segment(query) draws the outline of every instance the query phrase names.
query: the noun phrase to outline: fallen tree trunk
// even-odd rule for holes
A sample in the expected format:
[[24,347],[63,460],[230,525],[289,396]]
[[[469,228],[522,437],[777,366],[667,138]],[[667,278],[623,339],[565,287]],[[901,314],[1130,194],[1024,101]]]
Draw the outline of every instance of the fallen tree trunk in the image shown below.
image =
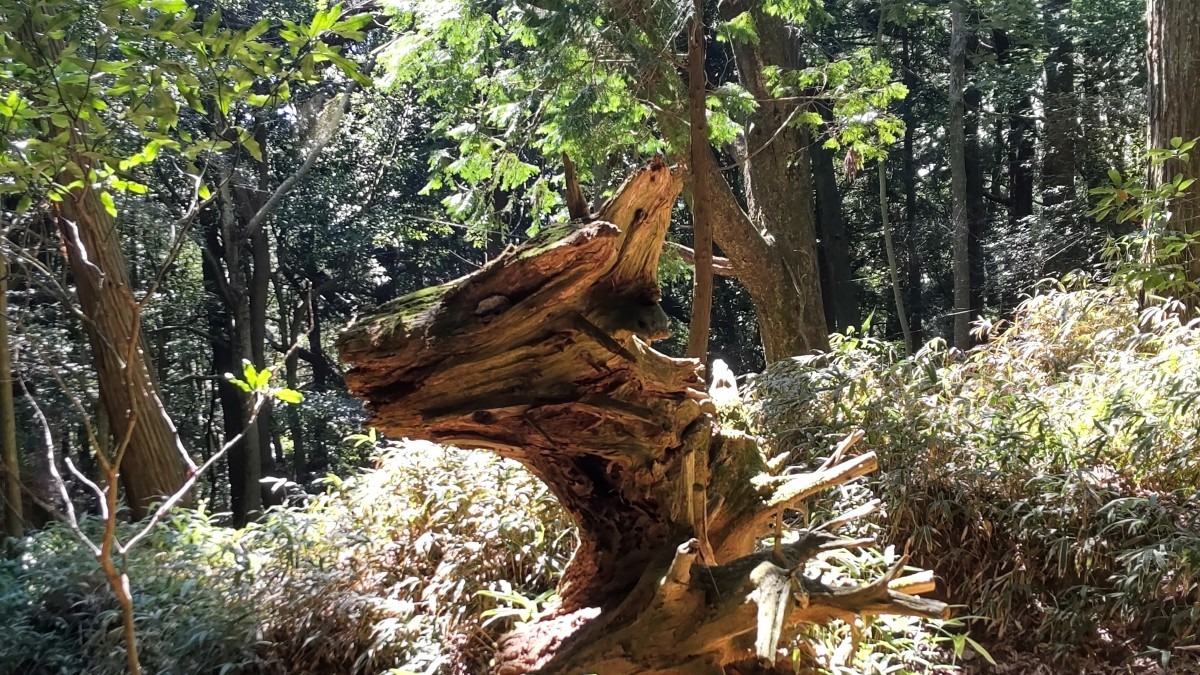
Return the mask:
[[658,160],[632,177],[597,216],[551,227],[472,275],[389,302],[347,328],[338,341],[350,391],[367,401],[375,426],[389,434],[490,450],[523,463],[551,488],[578,526],[580,543],[559,584],[560,604],[552,613],[506,637],[498,656],[498,673],[695,673],[768,672],[796,624],[880,613],[945,616],[945,604],[915,596],[933,588],[927,575],[901,577],[902,565],[865,587],[830,588],[804,576],[805,564],[822,551],[869,543],[843,539],[828,531],[801,532],[796,543],[760,552],[759,543],[780,514],[819,491],[876,469],[873,453],[845,459],[844,449],[816,472],[794,473],[768,463],[755,438],[719,427],[697,360],[669,358],[648,345],[667,334],[668,320],[658,303],[657,263],[682,180]]

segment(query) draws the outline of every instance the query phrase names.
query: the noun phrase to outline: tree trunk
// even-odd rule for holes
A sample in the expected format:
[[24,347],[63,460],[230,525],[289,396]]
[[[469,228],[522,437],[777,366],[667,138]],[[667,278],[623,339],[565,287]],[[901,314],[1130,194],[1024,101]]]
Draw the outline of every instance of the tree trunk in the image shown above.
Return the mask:
[[899,274],[899,265],[897,258],[890,221],[886,173],[886,162],[880,161],[878,168],[879,201],[881,222],[885,241],[885,247],[890,279],[899,323],[901,327],[907,355],[913,355],[916,349],[910,329],[904,302],[904,296]]
[[916,180],[915,137],[917,121],[912,109],[912,102],[918,83],[912,65],[910,29],[907,25],[904,30],[902,57],[904,80],[909,92],[902,103],[901,112],[905,125],[903,141],[903,177],[905,193],[905,221],[906,267],[908,278],[908,300],[907,305],[914,348],[923,344],[922,317],[924,312],[921,292],[922,284],[918,239],[917,217],[918,205]]
[[[1010,227],[1015,227],[1033,214],[1034,181],[1032,168],[1035,157],[1035,130],[1032,117],[1033,113],[1032,99],[1029,93],[1033,85],[1030,81],[1029,89],[1017,96],[1009,110],[1007,152],[1009,199],[1008,219]],[[1007,31],[995,29],[993,33],[997,62],[1001,67],[1010,68],[1012,61],[1011,52],[1012,44]]]
[[[770,69],[798,70],[804,67],[801,57],[802,44],[797,32],[788,28],[782,20],[767,13],[760,3],[732,0],[721,4],[721,10],[726,19],[748,10],[753,17],[760,39],[753,43],[737,40],[731,42],[741,83],[759,103],[748,124],[741,159],[749,220],[774,238],[773,245],[787,273],[793,326],[787,329],[798,333],[789,339],[772,335],[770,339],[793,344],[786,354],[767,346],[768,331],[774,334],[775,328],[764,325],[763,330],[768,362],[806,351],[828,349],[828,335],[821,293],[815,228],[813,176],[809,156],[810,134],[806,128],[793,124],[796,102],[774,99],[765,79]],[[746,268],[763,264],[763,258],[743,258],[721,243],[722,247],[738,267],[740,277]]]
[[1044,22],[1047,43],[1051,51],[1045,62],[1045,93],[1044,97],[1045,139],[1042,173],[1042,199],[1046,224],[1056,240],[1072,236],[1075,230],[1076,193],[1075,188],[1076,158],[1076,125],[1077,105],[1074,82],[1073,43],[1062,27],[1071,9],[1071,0],[1047,0],[1044,12]]
[[[252,266],[248,298],[250,350],[247,356],[259,371],[270,367],[267,357],[267,316],[271,281],[273,270],[270,238],[266,222],[259,222],[247,236]],[[281,494],[262,484],[261,479],[275,474],[275,463],[271,448],[278,445],[274,432],[273,408],[269,404],[262,407],[254,424],[258,435],[260,488],[264,505],[269,506],[281,503]],[[271,193],[271,179],[267,152],[269,147],[266,122],[260,118],[255,128],[255,136],[263,159],[257,162],[259,173],[258,189],[253,196],[239,190],[237,194],[241,202],[253,210],[246,210],[246,223],[251,226],[257,213],[262,209]]]
[[[141,325],[140,307],[133,293],[114,218],[104,207],[95,186],[84,178],[83,185],[72,190],[55,204],[59,235],[78,297],[100,390],[116,436],[124,440],[119,471],[133,519],[142,518],[150,501],[175,493],[195,467],[157,393]],[[21,39],[32,53],[45,55],[45,65],[54,68],[62,46],[39,30],[38,12],[31,12],[20,31]],[[86,146],[76,125],[65,128],[51,127],[51,137],[67,132],[72,149],[71,159],[81,173],[65,172],[55,180],[67,186],[92,170],[92,160],[81,152]]]
[[950,0],[951,22],[949,96],[950,100],[950,120],[947,142],[949,148],[951,171],[954,294],[954,345],[960,349],[970,348],[970,307],[971,296],[969,247],[970,229],[967,195],[967,176],[964,129],[965,121],[965,58],[966,54],[965,15],[963,0]]
[[[224,194],[218,201],[219,213],[205,216],[205,250],[203,269],[206,290],[213,296],[209,303],[208,316],[213,371],[219,376],[216,391],[221,406],[224,437],[232,439],[246,431],[247,411],[242,393],[237,387],[221,376],[228,372],[240,377],[242,368],[238,358],[238,341],[244,338],[244,332],[240,335],[234,309],[240,305],[237,283],[241,278],[241,273],[229,274],[228,269],[230,239],[236,236],[231,208]],[[248,484],[248,474],[254,474],[249,465],[253,450],[248,445],[258,446],[256,434],[248,433],[227,452],[227,462],[231,509],[235,524],[245,524],[248,514],[260,507],[256,481]],[[256,467],[258,463],[255,455],[253,461]]]
[[[964,110],[967,114],[964,126],[964,161],[966,172],[967,213],[968,221],[968,248],[970,291],[970,309],[969,320],[973,321],[982,314],[984,307],[984,295],[986,282],[985,263],[982,246],[987,223],[987,210],[984,194],[984,164],[980,146],[980,110],[982,95],[978,87],[968,86],[964,94]],[[969,41],[971,55],[976,52],[977,41],[973,36]]]
[[[687,355],[707,365],[709,336],[713,297],[713,239],[709,213],[709,198],[706,182],[693,179],[692,201],[694,264],[694,276],[692,312],[689,328]],[[693,176],[707,171],[712,160],[708,137],[706,97],[707,87],[705,63],[705,45],[704,0],[694,0],[692,26],[689,39],[688,62],[689,115],[690,125],[690,163]]]
[[[233,372],[240,377],[244,360],[253,363],[254,343],[250,280],[252,262],[245,258],[251,251],[243,226],[234,211],[234,202],[229,185],[222,185],[220,198],[225,276],[229,290],[228,298],[233,304],[228,308],[232,321],[231,346],[234,360],[239,361]],[[239,525],[252,520],[262,511],[262,456],[264,449],[261,436],[250,417],[253,399],[250,395],[238,390],[241,412],[239,416],[245,432],[242,442],[229,452],[229,461],[231,488],[239,491],[234,500],[234,519]]]
[[13,384],[9,331],[7,316],[9,267],[6,252],[0,249],[0,459],[4,477],[4,533],[10,537],[21,537],[24,533],[24,525],[22,504],[23,500],[20,479],[20,460],[16,437],[16,422],[13,397]]
[[391,301],[345,330],[338,342],[351,392],[367,400],[373,425],[389,434],[488,449],[521,462],[548,485],[578,526],[580,543],[559,584],[560,606],[505,639],[498,655],[498,673],[718,673],[753,654],[772,662],[798,623],[891,612],[942,617],[947,606],[902,592],[932,588],[925,578],[897,579],[899,566],[883,579],[865,587],[830,588],[802,575],[805,563],[819,550],[856,545],[831,534],[802,531],[797,543],[772,552],[754,552],[777,515],[820,490],[876,468],[871,452],[806,475],[769,469],[754,437],[718,429],[697,360],[666,358],[647,344],[666,335],[667,317],[658,303],[657,263],[682,181],[660,161],[632,177],[595,219],[548,227],[520,248],[464,278]]
[[[826,319],[831,330],[845,332],[848,328],[861,326],[862,322],[858,299],[858,290],[853,278],[850,249],[849,235],[842,211],[842,198],[837,183],[833,151],[823,147],[824,139],[817,137],[810,146],[812,157],[817,210],[821,236],[819,244],[821,265],[822,295]],[[818,104],[825,122],[832,122],[832,112],[827,105]]]
[[[886,257],[898,320],[901,328],[907,354],[911,356],[916,349],[910,329],[904,302],[904,295],[900,280],[899,269],[890,219],[887,180],[886,158],[879,162],[877,169],[878,175],[880,219],[884,236]],[[885,20],[881,11],[877,34],[877,58],[885,60],[884,36]]]
[[120,474],[133,517],[137,519],[145,515],[148,503],[157,498],[173,494],[185,482],[187,472],[194,468],[155,389],[140,325],[138,306],[125,277],[123,255],[116,245],[119,240],[112,217],[104,210],[91,187],[85,186],[74,191],[58,205],[60,232],[80,302],[102,396],[109,414],[115,437],[128,439],[120,467]]
[[[289,306],[281,277],[277,275],[273,278],[276,298],[276,304],[279,308],[281,320],[280,331],[285,338],[288,351],[285,356],[284,367],[284,381],[287,388],[294,390],[300,390],[298,349],[302,328],[308,319],[306,310],[311,311],[312,300],[311,295],[295,309],[294,315],[289,318],[285,309]],[[288,430],[292,444],[291,476],[293,481],[303,485],[308,479],[308,464],[306,448],[307,441],[298,407],[293,405],[285,407]]]
[[[1182,138],[1185,142],[1200,137],[1200,37],[1200,5],[1192,0],[1149,0],[1147,7],[1149,34],[1148,64],[1149,148],[1170,148],[1172,138]],[[1166,225],[1172,231],[1193,234],[1200,232],[1200,181],[1170,203],[1170,219]],[[1150,186],[1160,186],[1181,174],[1185,178],[1200,179],[1200,151],[1193,150],[1190,162],[1170,161],[1151,171]],[[1187,255],[1186,268],[1188,281],[1195,283],[1200,279],[1200,243],[1194,243]],[[1197,297],[1187,299],[1194,309],[1198,304]]]
[[[797,128],[781,128],[797,109],[786,101],[767,100],[763,68],[797,59],[796,43],[783,22],[763,15],[760,3],[730,0],[719,5],[725,20],[747,9],[755,12],[760,45],[734,44],[740,81],[752,92],[758,91],[765,97],[751,120],[754,134],[740,145],[756,153],[752,159],[744,152],[739,158],[748,210],[744,209],[715,162],[691,178],[697,183],[703,182],[709,196],[714,240],[736,268],[737,275],[753,301],[766,360],[770,362],[828,347],[828,333],[823,313],[813,220],[811,172],[807,150],[807,132]],[[639,81],[644,96],[664,103],[657,120],[669,138],[681,141],[689,135],[682,121],[688,108],[679,101],[678,92],[685,90],[675,69],[658,71]],[[612,9],[608,18],[625,31],[656,35],[658,27],[642,0],[623,0],[603,5]]]

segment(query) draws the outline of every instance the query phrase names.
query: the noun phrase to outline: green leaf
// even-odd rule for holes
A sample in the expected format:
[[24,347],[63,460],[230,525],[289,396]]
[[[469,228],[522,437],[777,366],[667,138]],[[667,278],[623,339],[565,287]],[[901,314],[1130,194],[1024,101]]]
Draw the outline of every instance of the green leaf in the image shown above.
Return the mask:
[[302,393],[293,389],[279,389],[274,392],[274,396],[285,403],[292,404],[298,404],[302,402],[304,398]]
[[216,33],[221,21],[221,11],[218,9],[206,17],[203,24],[201,33],[206,38],[211,37],[216,34]]
[[1107,174],[1114,186],[1118,187],[1122,187],[1122,180],[1120,172],[1115,169],[1110,169]]
[[117,214],[117,210],[112,195],[106,191],[100,191],[100,200],[102,203],[106,212],[111,216],[115,217]]
[[247,41],[255,39],[268,31],[270,27],[270,22],[266,19],[262,19],[249,28],[245,33],[244,36]]
[[253,388],[257,388],[255,387],[258,377],[258,372],[251,361],[243,359],[243,376],[247,384]]
[[178,13],[186,10],[188,6],[185,0],[152,0],[146,4],[147,6],[165,13]]
[[759,38],[753,17],[750,12],[745,11],[718,27],[718,39],[724,41],[736,41],[749,44],[759,44]]
[[227,380],[243,391],[248,393],[252,391],[251,387],[244,381],[235,377],[232,373],[225,373],[224,376]]
[[247,134],[240,142],[241,144],[257,162],[263,162],[263,157],[261,149],[258,142],[251,136]]
[[30,194],[26,193],[19,200],[16,210],[18,214],[23,214],[30,208],[32,199]]

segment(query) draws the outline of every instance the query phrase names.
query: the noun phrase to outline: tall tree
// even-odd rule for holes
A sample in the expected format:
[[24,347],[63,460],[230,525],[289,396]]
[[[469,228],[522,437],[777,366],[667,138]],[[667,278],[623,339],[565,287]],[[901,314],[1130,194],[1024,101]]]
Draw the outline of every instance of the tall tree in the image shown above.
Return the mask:
[[1066,27],[1073,0],[1047,0],[1043,10],[1045,38],[1049,51],[1045,61],[1045,83],[1043,104],[1045,119],[1044,152],[1042,166],[1042,199],[1047,225],[1060,237],[1073,233],[1075,220],[1074,213],[1077,206],[1075,190],[1078,101],[1075,94],[1074,46]]
[[901,62],[904,83],[909,93],[901,104],[901,116],[905,126],[902,149],[903,165],[903,180],[905,195],[905,228],[904,237],[906,253],[906,268],[908,284],[908,296],[906,306],[909,312],[910,328],[914,348],[922,343],[922,322],[923,306],[921,268],[918,244],[917,214],[918,210],[917,171],[915,152],[915,142],[918,123],[913,111],[913,100],[918,83],[913,64],[911,26],[906,25],[903,32]]
[[[709,221],[709,198],[706,182],[692,179],[692,214],[694,243],[694,278],[692,312],[687,351],[688,356],[699,359],[704,364],[708,364],[708,349],[713,297],[713,245],[711,225]],[[688,91],[690,131],[689,141],[691,170],[694,176],[708,171],[712,160],[708,137],[707,114],[707,82],[705,62],[705,49],[706,33],[704,17],[704,0],[694,0],[688,54]]]
[[[1020,90],[1010,104],[1008,112],[1007,163],[1008,187],[1008,220],[1011,228],[1033,214],[1034,177],[1033,164],[1036,149],[1034,128],[1032,116],[1033,111],[1031,91],[1033,83],[1029,82],[1027,88]],[[997,64],[1015,78],[1014,47],[1010,32],[1002,28],[996,28],[991,32]]]
[[[116,452],[124,459],[121,477],[134,518],[142,516],[149,501],[175,492],[185,481],[187,472],[194,467],[158,395],[141,326],[142,303],[133,295],[110,196],[95,183],[95,172],[105,168],[96,161],[88,139],[94,131],[83,118],[82,104],[91,102],[58,96],[41,101],[46,108],[62,107],[57,116],[52,116],[43,137],[66,140],[63,150],[64,168],[52,180],[62,196],[54,205],[62,249],[68,261],[85,324],[100,391],[117,437],[122,439]],[[48,27],[61,20],[61,9],[40,2],[32,4],[18,20],[20,47],[15,56],[36,72],[51,73],[60,67],[63,44]],[[59,75],[49,77],[57,83]]]
[[[775,12],[768,12],[762,3],[733,0],[720,4],[723,18],[732,21],[745,14],[757,29],[757,39],[731,41],[740,83],[759,104],[749,118],[739,156],[749,219],[747,224],[771,235],[768,241],[786,272],[784,307],[758,310],[768,362],[795,354],[828,348],[828,330],[825,322],[816,241],[813,178],[809,149],[811,133],[805,126],[793,124],[797,103],[777,94],[770,81],[771,73],[798,71],[806,67],[802,36]],[[763,261],[740,255],[734,263],[743,275]],[[732,258],[735,250],[722,246]]]
[[[854,280],[850,238],[843,210],[842,196],[838,184],[834,150],[825,146],[825,137],[817,136],[810,147],[816,195],[816,205],[820,236],[819,249],[822,274],[822,290],[826,319],[831,330],[843,331],[862,324],[857,285]],[[833,112],[828,101],[817,103],[824,124],[833,124]]]
[[986,232],[988,217],[984,194],[984,181],[987,165],[981,154],[981,147],[983,94],[976,82],[978,78],[973,64],[979,53],[980,46],[978,35],[979,16],[977,12],[970,12],[968,16],[967,53],[965,75],[966,88],[963,96],[964,114],[964,164],[966,172],[966,192],[968,231],[968,247],[970,299],[968,321],[974,320],[983,313],[985,278],[985,266],[983,243]]
[[[1169,148],[1174,138],[1189,140],[1200,137],[1200,18],[1200,3],[1189,0],[1149,0],[1147,7],[1149,42],[1147,57],[1148,70],[1149,144],[1150,148]],[[1200,232],[1200,191],[1194,186],[1169,204],[1170,214],[1168,226],[1171,230],[1192,235]],[[1170,160],[1153,169],[1149,177],[1152,188],[1170,182],[1179,174],[1185,179],[1200,179],[1200,158],[1193,156],[1189,162]],[[1200,242],[1193,242],[1187,255],[1187,277],[1190,282],[1200,281]],[[1194,297],[1190,304],[1196,305]]]
[[9,266],[6,251],[0,251],[0,469],[4,476],[3,498],[4,506],[4,533],[11,537],[21,537],[24,531],[22,506],[23,500],[20,479],[20,460],[16,437],[16,419],[13,401],[13,384],[8,317]]
[[968,180],[966,163],[965,112],[966,11],[963,0],[950,0],[950,75],[949,79],[950,123],[947,138],[951,167],[954,305],[954,345],[962,350],[970,346],[971,279],[970,268],[970,227],[968,197]]

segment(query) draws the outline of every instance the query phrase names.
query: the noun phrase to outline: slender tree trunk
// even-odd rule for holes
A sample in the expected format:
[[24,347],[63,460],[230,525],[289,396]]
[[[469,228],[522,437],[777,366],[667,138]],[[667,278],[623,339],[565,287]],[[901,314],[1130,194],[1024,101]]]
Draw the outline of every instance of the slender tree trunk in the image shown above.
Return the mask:
[[[694,277],[692,310],[687,351],[689,357],[699,359],[704,365],[708,364],[708,349],[713,297],[713,240],[709,214],[709,198],[706,182],[693,180],[692,200],[694,263]],[[690,159],[693,175],[705,172],[712,160],[708,137],[706,95],[704,0],[694,0],[692,26],[689,39],[688,62],[689,115],[690,123]]]
[[[239,514],[235,511],[235,519],[253,520],[262,511],[263,503],[262,485],[263,471],[263,454],[269,446],[264,447],[262,437],[257,428],[261,421],[255,421],[247,427],[242,449],[241,466],[241,480],[243,513]],[[253,353],[252,316],[250,304],[244,297],[239,298],[233,312],[233,349],[235,356],[240,355],[248,361]],[[245,293],[246,273],[239,261],[234,261],[240,264],[229,265],[227,269],[232,287],[244,289],[240,293]],[[254,398],[244,392],[239,392],[243,420],[249,420]],[[231,478],[233,457],[231,453]],[[241,373],[240,364],[236,372]]]
[[[862,322],[858,298],[858,290],[853,278],[849,237],[842,210],[842,198],[837,182],[833,151],[823,147],[823,139],[816,137],[810,147],[812,158],[818,220],[820,225],[820,240],[822,292],[826,319],[831,330],[844,331],[848,328],[860,326]],[[827,104],[818,104],[825,122],[832,122],[832,112]]]
[[[212,371],[219,376],[214,393],[220,405],[224,438],[234,438],[244,430],[243,411],[239,389],[221,376],[226,373],[238,374],[240,369],[230,341],[234,333],[232,318],[228,308],[233,304],[226,296],[230,293],[220,263],[224,256],[224,248],[221,238],[219,217],[207,214],[203,218],[205,222],[205,241],[206,253],[203,258],[203,271],[205,290],[212,296],[208,302],[207,310],[212,364]],[[230,507],[236,522],[244,522],[246,507],[244,503],[244,451],[240,442],[227,452],[227,464],[230,495]]]
[[[250,239],[253,264],[249,302],[249,332],[251,343],[251,359],[259,371],[272,365],[268,362],[266,347],[267,316],[270,281],[272,270],[270,243],[266,225],[262,224],[252,233]],[[260,451],[259,456],[259,479],[274,475],[276,469],[272,448],[278,445],[274,430],[274,417],[272,408],[268,405],[261,409],[255,423]],[[269,506],[281,503],[281,494],[260,482],[260,488],[264,505]]]
[[[901,327],[907,354],[912,355],[915,349],[905,309],[903,291],[900,281],[899,270],[890,220],[886,170],[886,159],[880,161],[877,168],[878,178],[880,216],[884,236],[887,261],[898,319]],[[884,43],[885,16],[882,6],[877,35],[877,57],[882,60],[886,58]]]
[[7,309],[9,267],[6,253],[0,250],[0,456],[3,460],[4,486],[4,511],[5,535],[12,537],[21,537],[24,533],[19,455],[16,438],[16,422],[13,397],[13,383]]
[[[312,364],[312,391],[317,392],[329,391],[332,368],[324,350],[322,327],[320,316],[321,300],[320,295],[314,292],[311,299],[311,310],[312,324],[308,332],[308,349],[316,363]],[[327,468],[330,463],[329,446],[336,441],[328,436],[329,424],[318,424],[310,438],[311,448],[305,468],[306,472],[314,472],[318,467]]]
[[[296,391],[300,388],[299,373],[299,356],[293,346],[297,346],[301,335],[301,327],[305,325],[307,319],[305,310],[310,306],[311,299],[301,303],[289,319],[286,309],[288,304],[282,279],[276,274],[273,279],[275,288],[276,304],[279,308],[281,320],[280,331],[286,338],[285,346],[289,348],[284,360],[284,372],[285,386]],[[296,406],[286,406],[286,420],[292,444],[292,481],[302,484],[308,480],[307,471],[306,440],[301,418]],[[280,456],[279,461],[284,461]]]
[[[986,280],[985,265],[982,245],[986,234],[987,210],[984,194],[984,161],[981,153],[980,134],[981,127],[979,113],[983,95],[977,87],[969,86],[964,95],[964,106],[966,114],[964,129],[964,160],[967,177],[968,250],[970,289],[970,321],[974,320],[983,313]],[[970,53],[974,54],[977,41],[972,37]]]
[[[270,284],[273,273],[270,238],[267,223],[261,221],[247,237],[250,248],[250,261],[252,265],[249,294],[250,323],[249,328],[251,347],[248,357],[259,371],[270,366],[267,359],[267,316],[270,292]],[[261,118],[255,128],[255,135],[263,159],[257,162],[259,170],[259,184],[254,196],[238,191],[238,197],[249,208],[246,219],[247,223],[252,222],[254,215],[264,206],[271,191],[270,165],[267,160],[269,144],[266,121]],[[274,419],[270,405],[262,408],[255,422],[259,446],[259,479],[275,474],[275,463],[271,448],[279,445],[274,433]],[[269,506],[280,503],[281,494],[260,483],[264,504]]]
[[[214,334],[214,366],[218,373],[229,372],[240,378],[243,368],[242,359],[251,360],[254,353],[251,329],[250,284],[248,268],[246,238],[236,214],[232,191],[226,181],[221,187],[218,200],[219,210],[219,223],[213,223],[220,235],[209,238],[211,264],[222,307],[216,312],[224,331]],[[252,519],[262,509],[262,493],[261,438],[256,430],[247,426],[252,397],[222,381],[218,386],[222,403],[225,432],[228,438],[244,432],[242,441],[227,452],[232,509],[235,523],[240,525]],[[220,336],[228,336],[227,343]]]
[[967,177],[964,130],[965,120],[965,65],[966,47],[965,22],[966,16],[963,0],[950,0],[951,20],[949,97],[950,101],[950,122],[947,140],[949,147],[951,170],[954,294],[954,345],[962,350],[970,347],[970,304],[969,217],[967,199]]
[[[1033,111],[1030,87],[1016,98],[1009,110],[1007,153],[1009,196],[1008,218],[1010,227],[1014,226],[1033,215],[1034,182],[1032,169],[1035,156],[1035,130],[1032,117]],[[992,34],[998,64],[1005,68],[1011,67],[1011,39],[1006,30],[996,29]]]
[[905,193],[905,225],[906,267],[908,278],[908,307],[914,348],[922,344],[922,323],[923,307],[921,290],[922,284],[918,241],[917,214],[918,209],[917,174],[915,155],[915,136],[917,121],[912,109],[912,99],[918,85],[912,66],[910,29],[906,26],[904,30],[902,58],[903,78],[909,92],[902,104],[901,114],[905,124],[903,143],[903,178]]
[[1047,0],[1044,10],[1044,23],[1047,42],[1051,51],[1045,62],[1045,145],[1042,169],[1042,198],[1046,222],[1056,240],[1074,234],[1076,200],[1075,185],[1076,163],[1076,123],[1077,105],[1074,82],[1073,43],[1062,27],[1071,9],[1071,0]]
[[885,162],[881,161],[878,167],[878,174],[880,215],[885,241],[885,246],[890,278],[898,320],[900,324],[906,348],[906,353],[910,355],[914,353],[915,347],[905,308],[903,291],[900,280],[898,264],[888,210],[886,169]]
[[[1149,0],[1147,7],[1149,34],[1148,64],[1149,148],[1169,148],[1174,137],[1187,141],[1200,137],[1200,4],[1192,0]],[[1200,232],[1200,180],[1170,204],[1171,217],[1167,225],[1170,230],[1192,234]],[[1192,150],[1190,162],[1170,161],[1153,170],[1149,178],[1152,186],[1159,186],[1181,174],[1185,178],[1200,179],[1200,150]],[[1188,281],[1200,281],[1200,244],[1193,244],[1186,260]],[[1187,300],[1193,309],[1200,304],[1195,296]]]

